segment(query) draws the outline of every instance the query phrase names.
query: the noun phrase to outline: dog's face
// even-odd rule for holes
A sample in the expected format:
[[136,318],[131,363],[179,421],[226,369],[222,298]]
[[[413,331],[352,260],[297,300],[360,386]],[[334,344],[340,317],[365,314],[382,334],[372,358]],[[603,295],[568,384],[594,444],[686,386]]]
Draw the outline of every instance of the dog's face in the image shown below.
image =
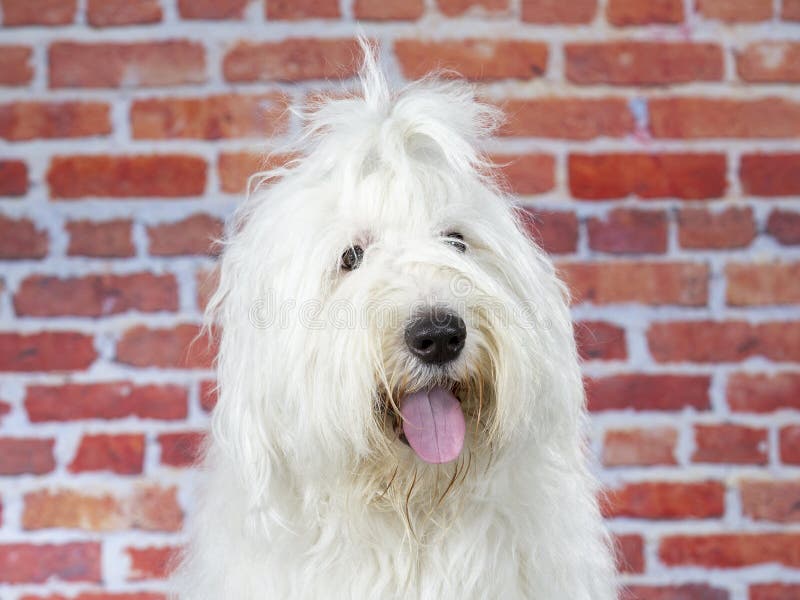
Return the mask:
[[[421,90],[373,115],[367,102],[350,100],[351,105],[322,109],[317,118],[325,132],[312,150],[250,206],[224,256],[221,285],[211,309],[221,312],[224,335],[220,356],[221,388],[218,423],[239,449],[240,461],[252,460],[259,450],[239,438],[255,436],[267,455],[280,456],[320,488],[348,480],[366,497],[410,497],[409,485],[446,491],[470,476],[470,465],[485,465],[500,453],[555,433],[564,419],[578,419],[578,406],[556,406],[546,400],[561,377],[578,377],[569,366],[574,349],[563,294],[549,262],[521,230],[510,207],[486,174],[486,166],[470,146],[484,109],[463,93]],[[356,118],[358,108],[367,115],[356,129],[340,127]],[[468,113],[466,125],[447,116],[450,109]],[[225,370],[233,381],[226,390]],[[427,488],[426,496],[441,496]]]

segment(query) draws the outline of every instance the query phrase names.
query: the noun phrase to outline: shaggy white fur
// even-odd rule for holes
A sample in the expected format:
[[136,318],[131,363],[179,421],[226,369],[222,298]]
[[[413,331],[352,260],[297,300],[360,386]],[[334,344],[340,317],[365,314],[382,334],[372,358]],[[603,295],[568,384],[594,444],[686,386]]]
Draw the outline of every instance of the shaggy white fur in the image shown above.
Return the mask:
[[[617,596],[613,560],[596,501],[596,484],[586,469],[582,431],[585,419],[584,396],[565,292],[550,261],[523,232],[509,201],[493,181],[491,165],[476,149],[498,122],[497,110],[476,101],[473,90],[461,82],[420,81],[392,95],[366,44],[361,97],[325,99],[305,116],[307,125],[296,150],[302,157],[288,167],[264,175],[234,223],[221,260],[221,283],[209,306],[209,316],[221,333],[218,367],[219,402],[215,410],[200,503],[192,521],[192,537],[175,578],[176,596],[183,600],[362,599],[475,599],[610,600]],[[434,307],[462,318],[467,336],[460,354],[440,363],[423,362],[409,349],[406,328]],[[463,413],[464,439],[447,442],[457,458],[436,464],[424,460],[406,441],[445,443],[434,428],[452,425]],[[438,389],[447,415],[431,416],[422,435],[408,436],[410,398],[425,398]]]

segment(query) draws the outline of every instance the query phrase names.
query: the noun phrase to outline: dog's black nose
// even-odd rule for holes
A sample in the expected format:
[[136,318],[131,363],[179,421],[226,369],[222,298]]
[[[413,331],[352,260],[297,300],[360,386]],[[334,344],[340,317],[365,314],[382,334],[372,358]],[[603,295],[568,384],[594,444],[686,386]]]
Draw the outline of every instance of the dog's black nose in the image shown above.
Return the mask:
[[406,328],[405,335],[405,342],[412,354],[424,362],[432,364],[443,364],[454,360],[458,357],[464,346],[467,333],[465,322],[457,315],[450,312],[440,311],[433,311],[428,314],[412,320]]

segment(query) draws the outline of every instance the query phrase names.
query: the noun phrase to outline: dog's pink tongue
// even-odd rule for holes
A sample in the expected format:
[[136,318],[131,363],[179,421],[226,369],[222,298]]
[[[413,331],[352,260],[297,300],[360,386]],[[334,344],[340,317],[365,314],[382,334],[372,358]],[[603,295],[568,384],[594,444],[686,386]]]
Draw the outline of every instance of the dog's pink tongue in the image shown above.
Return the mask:
[[459,455],[463,447],[466,427],[464,416],[457,398],[447,390],[439,386],[426,390],[422,390],[404,397],[401,401],[400,408],[403,419],[403,431],[411,447],[423,461],[435,464],[445,463],[455,460]]

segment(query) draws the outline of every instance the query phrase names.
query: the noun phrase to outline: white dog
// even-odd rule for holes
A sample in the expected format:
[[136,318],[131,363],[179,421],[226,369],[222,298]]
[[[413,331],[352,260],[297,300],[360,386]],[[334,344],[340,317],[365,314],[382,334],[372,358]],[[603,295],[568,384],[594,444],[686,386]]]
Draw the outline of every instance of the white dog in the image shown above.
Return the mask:
[[239,214],[221,259],[221,282],[208,310],[221,334],[218,368],[219,397],[206,459],[207,478],[187,552],[176,575],[177,597],[183,600],[374,599],[473,599],[612,600],[617,594],[612,556],[596,501],[596,484],[586,470],[583,439],[584,397],[565,291],[547,257],[527,238],[476,146],[497,125],[498,112],[474,99],[474,91],[463,83],[422,81],[392,96],[370,50],[365,47],[362,97],[327,99],[309,113],[296,164],[269,175]]

